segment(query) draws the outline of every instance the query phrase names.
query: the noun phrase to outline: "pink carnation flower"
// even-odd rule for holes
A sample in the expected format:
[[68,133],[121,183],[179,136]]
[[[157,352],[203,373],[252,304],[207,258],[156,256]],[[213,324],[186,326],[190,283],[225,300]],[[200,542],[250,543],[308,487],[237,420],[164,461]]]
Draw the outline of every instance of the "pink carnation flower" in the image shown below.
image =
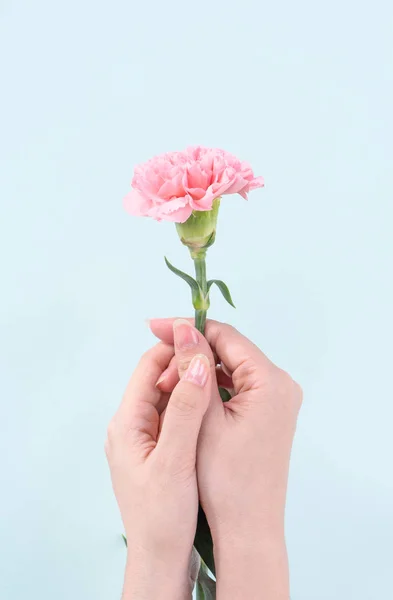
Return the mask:
[[171,152],[152,158],[147,162],[136,167],[132,183],[132,190],[124,199],[125,208],[129,213],[139,216],[148,216],[158,220],[164,220],[182,223],[188,219],[193,211],[208,211],[212,209],[213,200],[223,195],[238,193],[246,200],[248,192],[264,185],[263,177],[255,177],[250,165],[224,150],[207,148],[198,146],[189,148],[182,152]]

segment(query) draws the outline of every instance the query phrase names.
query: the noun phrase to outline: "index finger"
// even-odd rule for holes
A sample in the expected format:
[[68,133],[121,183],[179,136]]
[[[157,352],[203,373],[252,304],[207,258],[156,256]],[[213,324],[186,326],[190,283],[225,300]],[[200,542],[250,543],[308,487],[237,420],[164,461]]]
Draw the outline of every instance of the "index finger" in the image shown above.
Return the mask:
[[170,362],[174,354],[174,350],[172,346],[161,342],[146,352],[140,360],[128,384],[121,403],[119,410],[123,417],[130,417],[140,408],[141,404],[149,404],[157,407],[162,395],[160,390],[156,386],[157,381]]
[[[205,336],[212,349],[231,372],[233,372],[239,367],[247,361],[251,361],[263,366],[270,367],[272,363],[255,344],[233,327],[227,324],[212,320],[207,320],[205,330]],[[173,318],[165,319],[151,319],[149,323],[152,333],[166,344],[173,344],[173,322],[177,319]],[[189,322],[193,324],[195,320],[190,318]]]

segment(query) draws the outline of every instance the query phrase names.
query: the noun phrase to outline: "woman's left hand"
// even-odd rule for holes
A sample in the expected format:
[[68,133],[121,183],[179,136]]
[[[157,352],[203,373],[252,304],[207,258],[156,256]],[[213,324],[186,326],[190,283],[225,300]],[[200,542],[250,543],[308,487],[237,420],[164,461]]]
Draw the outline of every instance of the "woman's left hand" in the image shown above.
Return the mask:
[[196,452],[198,435],[210,398],[212,366],[204,355],[195,355],[186,373],[170,395],[159,390],[156,383],[174,356],[174,347],[160,343],[143,356],[132,377],[120,407],[109,425],[106,449],[114,489],[122,517],[128,542],[128,551],[123,596],[123,600],[140,600],[149,598],[179,600],[191,597],[190,561],[197,520],[198,500],[196,473]]

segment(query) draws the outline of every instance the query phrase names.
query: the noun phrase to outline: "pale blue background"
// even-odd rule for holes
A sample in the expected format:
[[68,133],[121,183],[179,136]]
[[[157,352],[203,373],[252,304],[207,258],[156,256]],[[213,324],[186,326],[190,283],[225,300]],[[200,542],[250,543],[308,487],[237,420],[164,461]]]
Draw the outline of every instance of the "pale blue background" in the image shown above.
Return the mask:
[[140,353],[153,343],[144,318],[189,313],[190,300],[185,284],[165,270],[163,253],[181,268],[191,268],[186,251],[178,244],[173,226],[130,217],[122,212],[122,196],[127,192],[134,165],[158,153],[196,143],[223,147],[252,162],[255,172],[266,177],[266,190],[253,192],[247,205],[239,196],[223,200],[217,244],[209,254],[209,272],[228,281],[239,309],[233,310],[214,292],[211,315],[233,323],[256,341],[267,354],[302,383],[306,394],[293,455],[287,521],[293,600],[373,600],[390,597],[393,554],[392,409],[392,199],[393,11],[390,2],[333,1],[329,3],[244,0],[232,7],[224,0],[128,2],[2,0],[0,4],[1,128],[0,138],[1,180],[1,497],[0,597],[5,600],[110,600],[119,597],[125,553],[120,536],[122,529],[111,490],[103,449],[106,427]]

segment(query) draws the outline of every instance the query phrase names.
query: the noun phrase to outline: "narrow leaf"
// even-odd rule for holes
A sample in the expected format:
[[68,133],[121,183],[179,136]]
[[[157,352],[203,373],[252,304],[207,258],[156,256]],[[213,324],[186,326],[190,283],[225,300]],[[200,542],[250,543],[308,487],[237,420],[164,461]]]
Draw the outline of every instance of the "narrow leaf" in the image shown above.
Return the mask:
[[122,536],[124,543],[126,547],[128,546],[127,539],[123,533]]
[[229,391],[227,389],[220,387],[219,388],[219,393],[222,401],[225,402],[229,401],[231,399],[231,395]]
[[199,504],[198,512],[197,527],[194,541],[194,545],[201,558],[208,568],[213,574],[215,577],[215,567],[213,549],[213,543],[211,533],[206,516],[201,506]]
[[167,266],[174,274],[178,276],[182,279],[187,282],[191,289],[193,303],[198,302],[198,300],[202,298],[203,294],[199,284],[194,278],[173,266],[165,256],[164,258]]
[[196,600],[205,600],[205,597],[203,588],[199,581],[198,582],[197,580],[195,589],[196,591]]
[[205,566],[202,564],[198,575],[197,584],[197,600],[216,600],[216,582],[210,578]]
[[212,285],[215,284],[217,285],[226,301],[233,307],[236,308],[231,297],[231,295],[227,286],[223,281],[214,279],[215,280],[209,280],[207,283],[208,291],[209,291]]

